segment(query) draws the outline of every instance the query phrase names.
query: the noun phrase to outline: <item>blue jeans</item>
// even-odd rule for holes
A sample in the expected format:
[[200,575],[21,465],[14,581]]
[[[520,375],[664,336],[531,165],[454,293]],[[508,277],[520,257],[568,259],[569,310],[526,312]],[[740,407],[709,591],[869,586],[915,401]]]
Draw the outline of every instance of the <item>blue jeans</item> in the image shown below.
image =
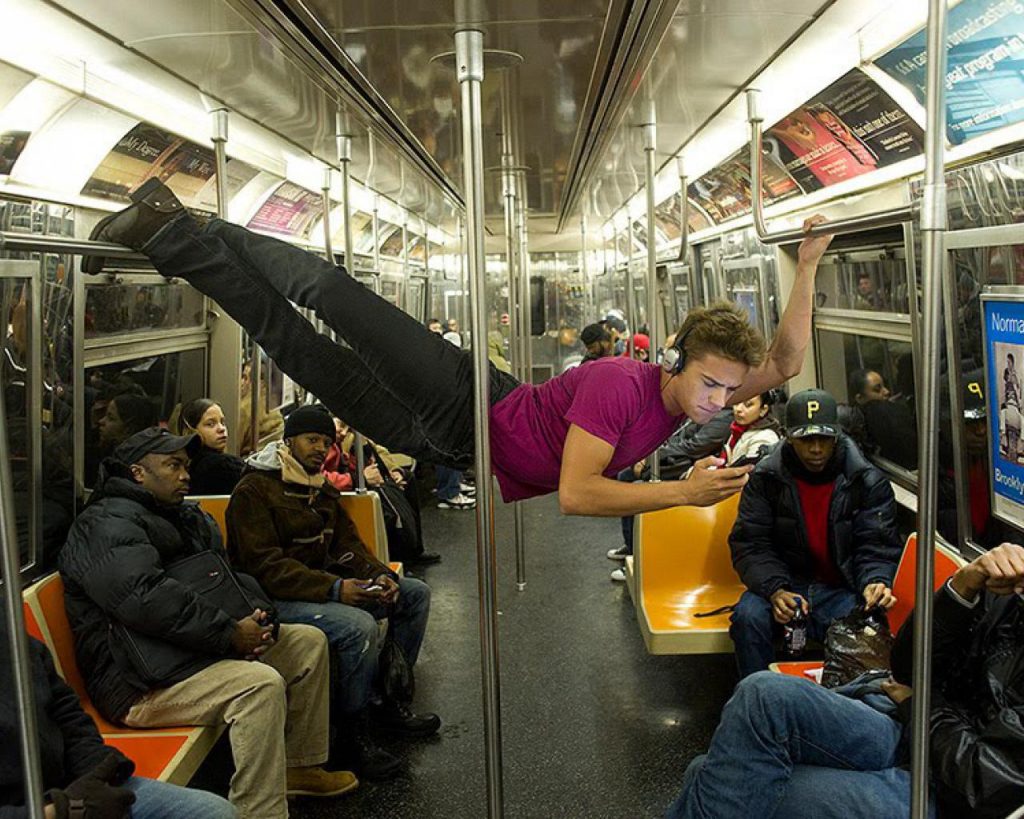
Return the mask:
[[[633,542],[634,516],[625,516],[621,518],[621,525],[624,542],[627,554],[633,554]],[[635,482],[639,480],[635,475],[632,467],[627,467],[616,476],[616,480],[624,482]]]
[[463,473],[457,470],[441,465],[436,465],[437,487],[437,496],[439,501],[448,501],[460,494]]
[[684,775],[682,792],[667,813],[668,819],[747,819],[751,817],[813,817],[819,819],[897,819],[910,816],[910,773],[898,767],[901,725],[864,704],[844,697],[807,680],[763,671],[742,680],[724,709],[707,754],[694,759]]
[[130,819],[237,819],[238,814],[235,808],[226,799],[205,791],[183,787],[140,777],[131,777],[124,786],[135,794],[136,800],[131,808]]
[[[731,617],[730,636],[734,642],[737,664],[741,678],[759,671],[766,670],[775,659],[774,636],[780,628],[773,618],[771,603],[765,598],[747,590],[741,597]],[[847,589],[834,588],[818,583],[813,583],[808,586],[793,586],[792,591],[805,599],[809,606],[808,638],[823,641],[829,625],[836,619],[845,616],[861,601],[857,594]]]
[[[164,226],[143,249],[163,276],[181,278],[216,301],[290,377],[319,398],[332,412],[382,446],[427,461],[463,469],[472,464],[474,451],[473,368],[471,352],[460,350],[328,261],[285,242],[260,235],[216,218],[201,227],[186,213]],[[490,402],[495,404],[520,384],[515,378],[489,366]],[[349,347],[334,342],[298,313],[293,304],[312,309]]]
[[317,627],[326,634],[331,651],[333,697],[332,714],[336,711],[341,715],[351,715],[363,710],[371,699],[380,649],[377,620],[389,616],[396,640],[411,665],[416,662],[424,636],[430,607],[430,587],[415,578],[400,578],[399,583],[399,600],[393,612],[382,609],[371,611],[337,602],[315,603],[303,601],[275,600],[281,622],[307,624]]

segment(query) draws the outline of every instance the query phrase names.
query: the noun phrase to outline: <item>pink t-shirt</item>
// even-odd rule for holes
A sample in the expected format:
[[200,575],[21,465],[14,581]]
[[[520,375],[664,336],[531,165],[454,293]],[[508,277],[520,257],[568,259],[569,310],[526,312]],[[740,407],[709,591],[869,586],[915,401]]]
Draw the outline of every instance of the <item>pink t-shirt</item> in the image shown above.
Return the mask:
[[552,492],[558,488],[563,448],[570,425],[574,424],[616,448],[605,475],[610,477],[647,456],[666,440],[686,418],[669,415],[661,400],[660,366],[625,358],[607,357],[586,363],[540,385],[522,384],[490,408],[490,429],[492,468],[498,480],[503,500],[510,502]]

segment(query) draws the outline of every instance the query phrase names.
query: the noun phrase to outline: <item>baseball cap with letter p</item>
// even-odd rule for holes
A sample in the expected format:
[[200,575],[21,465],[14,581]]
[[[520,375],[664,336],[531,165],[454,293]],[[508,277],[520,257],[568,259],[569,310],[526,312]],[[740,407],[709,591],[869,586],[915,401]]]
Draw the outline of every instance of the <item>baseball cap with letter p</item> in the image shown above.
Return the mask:
[[792,396],[786,406],[785,423],[787,433],[792,439],[812,436],[822,436],[837,437],[840,433],[837,404],[835,400],[828,392],[817,389],[808,389],[800,392]]

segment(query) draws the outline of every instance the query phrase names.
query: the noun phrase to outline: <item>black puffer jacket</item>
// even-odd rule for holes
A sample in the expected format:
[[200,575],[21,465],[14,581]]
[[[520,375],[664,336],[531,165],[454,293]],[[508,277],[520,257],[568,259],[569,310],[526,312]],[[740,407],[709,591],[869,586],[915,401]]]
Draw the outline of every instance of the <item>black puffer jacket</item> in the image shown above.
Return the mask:
[[195,503],[187,502],[177,507],[159,507],[152,495],[126,476],[106,476],[101,470],[100,499],[93,502],[76,518],[58,564],[65,584],[65,606],[75,638],[77,660],[90,695],[100,712],[111,721],[119,721],[147,689],[110,629],[114,620],[197,653],[196,671],[232,654],[231,642],[236,622],[219,608],[163,574],[163,565],[207,549],[224,551],[217,525]]
[[[134,764],[115,749],[104,744],[91,718],[83,711],[76,694],[58,675],[46,646],[31,638],[29,644],[30,673],[35,704],[43,785],[46,790],[63,788],[79,777],[89,772],[110,755],[118,758],[118,783],[126,780],[134,770]],[[5,615],[0,611],[0,688],[5,693],[0,699],[0,819],[22,819],[29,816],[24,804],[24,777],[21,758],[19,724]]]
[[[742,494],[737,519],[729,539],[734,567],[748,589],[767,599],[777,590],[813,580],[813,563],[793,469],[788,460],[796,457],[790,444],[784,442],[758,464]],[[832,559],[850,589],[859,593],[872,582],[883,582],[890,587],[902,552],[896,522],[896,506],[893,490],[882,472],[868,462],[848,437],[840,435],[830,467],[836,477],[829,514],[829,548]]]
[[[1024,803],[1024,604],[1015,595],[997,596],[986,593],[973,610],[960,604],[944,586],[935,596],[932,656],[932,690],[930,729],[930,768],[937,790],[940,817],[946,819],[1001,819]],[[897,681],[913,686],[913,614],[903,625],[892,651],[892,672]],[[912,699],[905,700],[898,709],[899,716],[909,730]]]

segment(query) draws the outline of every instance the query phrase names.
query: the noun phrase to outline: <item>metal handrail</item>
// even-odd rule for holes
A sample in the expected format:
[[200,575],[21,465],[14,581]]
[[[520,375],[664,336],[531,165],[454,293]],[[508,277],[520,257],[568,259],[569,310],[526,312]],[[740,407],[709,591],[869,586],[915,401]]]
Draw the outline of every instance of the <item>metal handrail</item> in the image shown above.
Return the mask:
[[9,232],[0,232],[0,252],[45,252],[100,256],[142,263],[148,266],[153,265],[146,256],[122,245],[44,234],[25,234]]
[[845,234],[875,229],[911,221],[917,216],[918,205],[913,203],[877,212],[823,222],[814,226],[808,232],[800,228],[795,228],[771,232],[764,219],[762,133],[763,119],[758,110],[759,89],[748,89],[746,93],[750,134],[751,196],[753,225],[760,241],[765,244],[779,244],[799,241],[809,235]]
[[681,262],[687,261],[689,233],[688,216],[688,197],[687,193],[688,181],[684,167],[684,160],[682,154],[676,156],[677,173],[680,183],[680,230],[681,228],[679,256],[674,261]]

